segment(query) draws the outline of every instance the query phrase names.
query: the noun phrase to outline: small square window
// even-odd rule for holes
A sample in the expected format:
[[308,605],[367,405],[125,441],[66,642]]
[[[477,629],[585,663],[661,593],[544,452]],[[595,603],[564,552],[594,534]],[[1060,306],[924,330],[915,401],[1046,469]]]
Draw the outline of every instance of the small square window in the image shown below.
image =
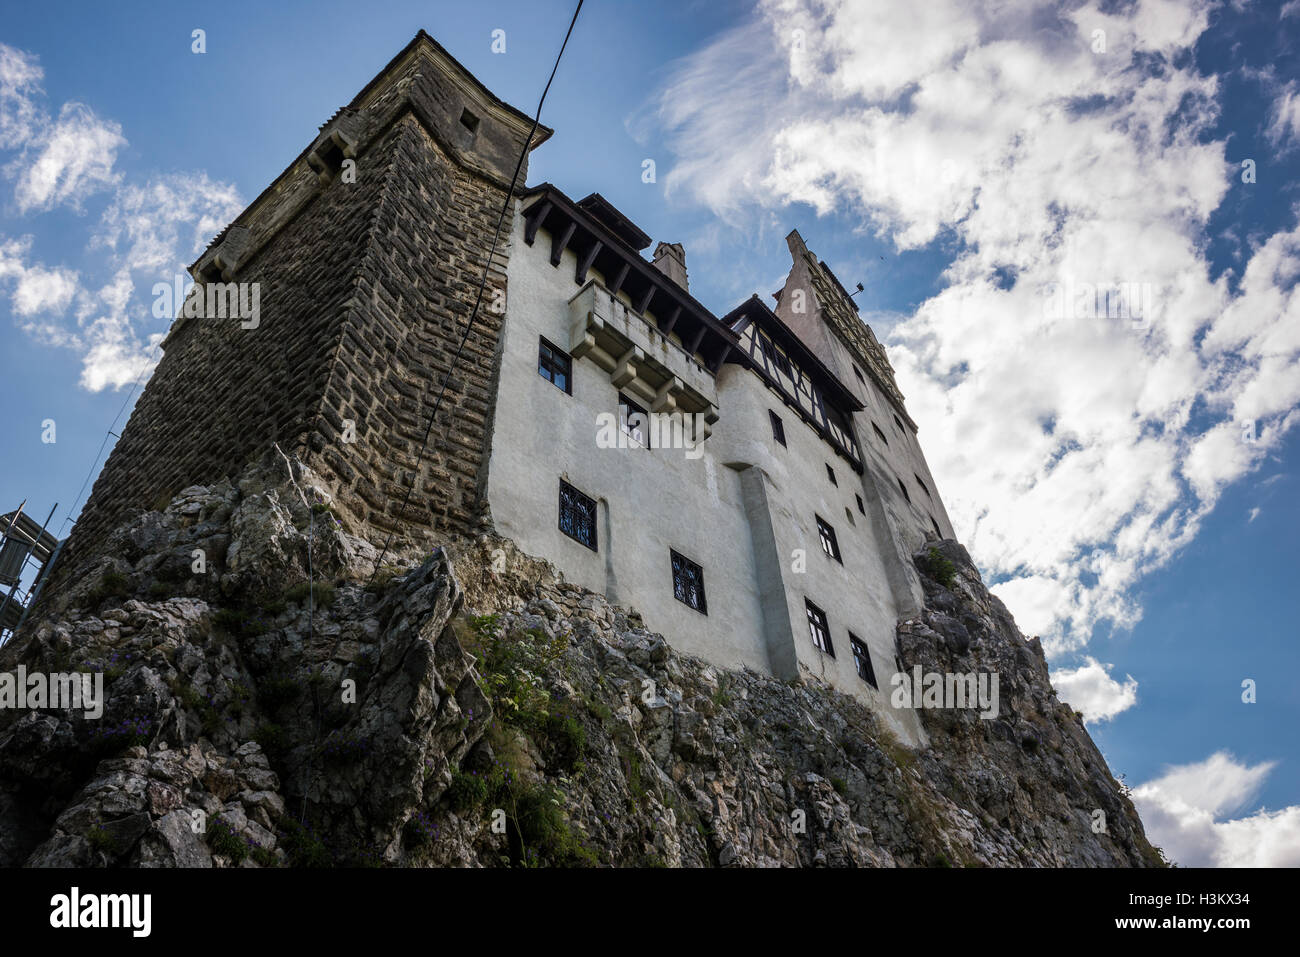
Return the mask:
[[918,475],[914,473],[914,477],[918,485],[926,495],[928,497],[932,497],[928,488]]
[[460,125],[472,135],[476,134],[479,126],[479,117],[473,113],[466,107],[462,113],[460,119]]
[[865,509],[863,500],[860,494],[855,494],[856,503],[859,513],[865,515]]
[[834,654],[828,622],[824,611],[810,601],[805,599],[806,610],[811,638],[815,647],[833,658]]
[[878,690],[878,685],[871,662],[870,652],[865,643],[851,633],[849,638],[853,654],[855,667],[859,677]]
[[897,478],[899,487],[904,497],[909,503],[911,502],[910,495],[907,490],[905,484],[901,478]]
[[598,551],[597,526],[597,506],[594,500],[561,480],[559,491],[559,528],[564,534],[594,551]]
[[888,440],[883,432],[873,420],[872,425],[873,430],[878,438],[886,445],[888,445]]
[[937,536],[942,539],[944,537],[939,525],[935,519],[931,516],[932,525]]
[[839,486],[834,472],[832,467],[828,464],[826,464],[826,468],[829,479],[832,485]]
[[819,516],[815,516],[821,545],[826,554],[842,564],[842,559],[833,527]]
[[784,447],[787,445],[782,419],[774,412],[769,409],[769,414],[773,438],[777,442]]
[[567,394],[572,394],[571,379],[572,360],[569,355],[543,338],[539,338],[538,369],[539,375],[552,383]]
[[845,507],[846,518],[851,526],[856,526],[856,522],[851,511],[848,507]]
[[679,554],[674,550],[670,550],[674,594],[675,598],[702,614],[708,614],[701,566]]
[[619,420],[621,430],[641,446],[648,448],[649,444],[648,435],[649,417],[644,409],[624,395],[619,394]]
[[901,433],[906,434],[906,430],[903,424],[896,414],[893,418],[896,425],[900,432]]

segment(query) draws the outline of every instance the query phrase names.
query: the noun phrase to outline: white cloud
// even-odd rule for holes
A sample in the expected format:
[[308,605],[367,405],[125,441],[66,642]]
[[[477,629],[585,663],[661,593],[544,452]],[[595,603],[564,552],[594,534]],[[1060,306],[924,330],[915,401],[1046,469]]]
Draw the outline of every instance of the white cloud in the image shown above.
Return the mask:
[[[1259,465],[1291,424],[1300,396],[1300,228],[1259,239],[1235,288],[1228,273],[1211,280],[1206,254],[1208,220],[1232,189],[1245,189],[1213,130],[1218,118],[1219,79],[1198,73],[1189,51],[1208,26],[1211,4],[1205,0],[1074,5],[1066,15],[1049,0],[1010,0],[982,5],[948,0],[907,7],[883,0],[765,0],[756,21],[737,28],[674,67],[671,82],[653,99],[655,116],[678,160],[664,178],[669,188],[707,205],[736,225],[762,224],[785,203],[808,203],[820,213],[848,214],[901,249],[926,248],[940,240],[955,253],[937,292],[891,330],[886,343],[956,530],[1027,632],[1043,635],[1050,655],[1081,648],[1098,622],[1128,627],[1141,618],[1132,585],[1188,544],[1225,487]],[[1084,317],[1078,308],[1091,294],[1122,290],[1140,307],[1139,321]],[[1093,52],[1095,29],[1105,30],[1106,53]],[[1061,310],[1044,294],[1068,290]]]
[[20,211],[47,210],[64,203],[80,209],[80,201],[92,193],[117,183],[121,177],[113,169],[117,150],[127,144],[117,123],[100,120],[92,110],[82,104],[69,103],[64,105],[58,118],[36,139],[36,145],[11,167],[16,173],[15,197]]
[[0,42],[0,149],[16,149],[32,139],[39,126],[41,112],[34,101],[39,92],[43,73],[35,57]]
[[1138,681],[1128,674],[1122,683],[1111,677],[1109,671],[1111,665],[1100,663],[1090,657],[1086,657],[1084,665],[1074,669],[1063,669],[1052,672],[1051,679],[1061,698],[1083,713],[1086,721],[1093,723],[1106,721],[1137,704]]
[[1248,767],[1226,752],[1217,752],[1202,762],[1167,768],[1161,777],[1135,788],[1132,795],[1149,839],[1182,866],[1254,867],[1300,867],[1300,806],[1290,806],[1273,812],[1263,808],[1245,817],[1222,819],[1246,807],[1258,793],[1277,763],[1267,762]]
[[1261,511],[1260,507],[1252,507],[1248,513],[1248,523],[1253,522],[1257,518]]
[[[126,144],[118,124],[100,119],[84,104],[67,103],[53,119],[40,102],[42,71],[35,56],[0,43],[0,148],[19,152],[4,170],[15,182],[15,201],[20,212],[50,209],[63,203],[79,210],[84,199],[104,189],[112,191],[87,248],[102,257],[95,270],[45,265],[32,259],[33,237],[0,238],[0,289],[8,293],[20,327],[37,341],[78,351],[82,358],[81,386],[91,391],[128,386],[153,367],[161,332],[145,328],[152,320],[151,304],[135,294],[137,286],[151,291],[155,283],[171,284],[200,253],[206,242],[241,211],[244,205],[234,185],[214,181],[202,172],[156,174],[141,182],[126,182],[114,168],[117,150]],[[60,321],[70,309],[72,321]]]

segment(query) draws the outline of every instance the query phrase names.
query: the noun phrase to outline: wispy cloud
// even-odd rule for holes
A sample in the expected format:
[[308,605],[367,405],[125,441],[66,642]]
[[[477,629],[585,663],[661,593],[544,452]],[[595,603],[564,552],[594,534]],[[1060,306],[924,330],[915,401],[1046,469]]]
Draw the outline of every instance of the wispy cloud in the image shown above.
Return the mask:
[[157,281],[169,283],[244,206],[235,186],[213,181],[203,173],[159,173],[137,182],[115,169],[117,150],[126,144],[118,124],[98,118],[85,104],[65,103],[55,117],[46,107],[40,85],[43,73],[35,55],[0,44],[0,148],[14,154],[3,170],[14,185],[10,206],[21,214],[40,213],[62,205],[81,210],[86,199],[102,192],[108,200],[88,237],[85,269],[45,265],[34,256],[34,236],[0,237],[0,290],[7,291],[17,325],[40,342],[76,350],[82,356],[81,386],[92,391],[127,386],[149,371],[158,357],[154,348],[162,335],[135,283],[148,292]]

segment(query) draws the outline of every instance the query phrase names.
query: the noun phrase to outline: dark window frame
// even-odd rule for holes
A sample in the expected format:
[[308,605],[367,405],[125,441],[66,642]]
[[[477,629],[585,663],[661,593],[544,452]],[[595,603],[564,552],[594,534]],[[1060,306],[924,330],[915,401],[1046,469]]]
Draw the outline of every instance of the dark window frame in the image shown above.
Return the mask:
[[[855,669],[859,677],[871,685],[874,689],[879,690],[879,686],[874,672],[874,668],[871,659],[869,647],[850,631],[849,636],[851,650],[853,654]],[[863,671],[864,664],[866,671],[865,675]]]
[[929,499],[933,497],[926,483],[914,472],[914,478],[921,489]]
[[670,565],[673,583],[674,598],[698,612],[707,616],[707,599],[702,566],[673,549],[670,548]]
[[788,447],[783,422],[781,418],[773,410],[769,409],[769,416],[773,439],[783,447]]
[[823,551],[827,556],[843,564],[842,554],[838,545],[837,537],[833,526],[819,515],[814,514]]
[[[587,495],[563,479],[560,479],[558,506],[558,528],[565,536],[598,553],[598,530],[599,508],[595,499]],[[566,528],[566,489],[570,494],[567,499],[571,515],[575,506],[589,513],[586,527],[590,532],[590,542],[579,535],[584,526],[571,520]]]
[[855,497],[857,506],[859,513],[865,515],[865,511],[864,502],[860,494],[855,493]]
[[[648,449],[650,448],[650,423],[649,412],[621,391],[618,395],[618,416],[621,433],[628,435],[630,439],[642,447]],[[633,414],[638,414],[642,417],[643,423],[642,427],[643,437],[638,439],[628,424]]]
[[[568,395],[572,395],[572,357],[565,351],[556,346],[544,337],[539,336],[538,357],[538,375]],[[557,373],[563,375],[564,385],[560,385],[554,380]]]
[[874,431],[878,438],[888,447],[888,440],[886,436],[876,423],[872,420],[871,424]]
[[815,648],[833,658],[835,657],[828,619],[824,611],[809,599],[805,598],[806,613],[811,641]]
[[911,501],[910,495],[907,489],[905,483],[901,478],[896,476],[900,490],[906,500],[910,505]]
[[828,463],[826,463],[826,467],[828,478],[832,485],[838,487],[838,482],[832,466]]

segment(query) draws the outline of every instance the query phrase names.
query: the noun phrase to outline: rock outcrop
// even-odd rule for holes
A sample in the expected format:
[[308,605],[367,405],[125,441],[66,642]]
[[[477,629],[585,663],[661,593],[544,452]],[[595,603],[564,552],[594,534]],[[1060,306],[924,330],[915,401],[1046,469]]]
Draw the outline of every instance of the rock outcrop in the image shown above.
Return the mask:
[[923,710],[930,747],[916,752],[897,743],[868,707],[825,687],[721,669],[676,652],[635,614],[568,583],[506,541],[486,536],[400,557],[374,572],[375,546],[348,533],[321,484],[308,472],[292,481],[272,462],[246,471],[239,482],[185,489],[164,510],[143,513],[115,532],[103,556],[39,609],[33,625],[0,652],[0,670],[104,673],[107,702],[98,720],[71,709],[0,710],[0,865],[257,866],[356,864],[488,866],[548,865],[737,866],[1160,865],[1135,812],[1074,713],[1054,697],[1040,645],[1022,638],[1006,609],[986,591],[963,548],[947,541],[916,557],[927,592],[924,614],[897,627],[904,668],[941,673],[990,672],[1000,676],[1000,715],[987,721],[972,710]]

